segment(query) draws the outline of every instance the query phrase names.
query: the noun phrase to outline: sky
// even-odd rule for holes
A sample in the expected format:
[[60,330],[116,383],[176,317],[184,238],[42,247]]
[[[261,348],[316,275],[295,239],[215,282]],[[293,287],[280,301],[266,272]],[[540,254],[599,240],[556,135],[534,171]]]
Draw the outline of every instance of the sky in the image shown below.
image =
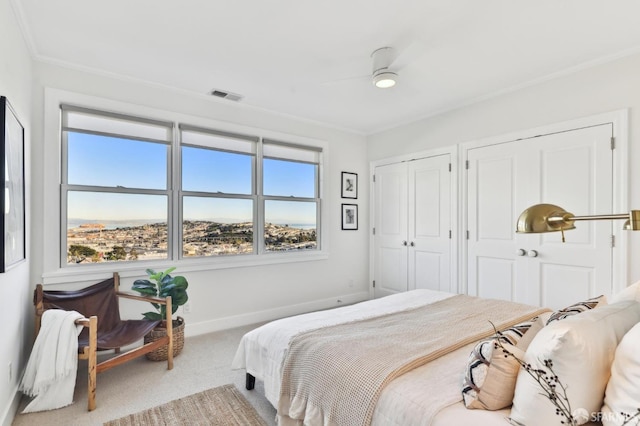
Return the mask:
[[[166,190],[168,145],[72,132],[68,132],[68,184],[152,189]],[[182,147],[183,170],[182,183],[184,190],[248,195],[252,193],[251,156],[189,147]],[[167,200],[165,195],[129,194],[112,194],[78,191],[72,191],[68,197],[68,215],[69,219],[136,220],[145,219],[167,221]],[[269,159],[263,161],[264,174],[264,193],[268,195],[306,197],[314,197],[315,166],[308,164]],[[226,222],[243,222],[252,220],[252,201],[244,199],[227,199],[196,197],[184,197],[184,220],[208,220]],[[266,200],[265,205],[265,218],[267,222],[283,224],[316,224],[315,203]]]

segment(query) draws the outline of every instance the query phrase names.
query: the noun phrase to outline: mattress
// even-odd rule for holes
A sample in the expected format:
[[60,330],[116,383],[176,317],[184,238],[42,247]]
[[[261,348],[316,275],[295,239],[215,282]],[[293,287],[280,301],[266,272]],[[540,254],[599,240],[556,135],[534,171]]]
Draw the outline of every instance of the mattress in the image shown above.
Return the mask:
[[[475,425],[491,426],[508,424],[505,419],[509,415],[510,409],[497,411],[475,410],[467,409],[462,402],[461,391],[461,385],[466,363],[474,343],[448,354],[423,366],[417,368],[394,380],[384,388],[377,403],[372,422],[372,426],[436,426]],[[423,414],[431,411],[432,397],[432,392],[438,392],[441,399],[446,399],[452,401],[450,405],[442,409],[432,418]],[[433,379],[435,371],[442,370],[450,372],[434,386]]]
[[[411,426],[473,424],[494,425],[505,424],[505,412],[479,412],[482,410],[467,410],[462,403],[461,391],[462,375],[473,343],[398,377],[383,389],[374,412],[372,424],[379,426]],[[429,290],[414,290],[339,308],[300,315],[271,322],[247,333],[241,340],[232,364],[233,369],[242,369],[263,382],[266,397],[274,407],[278,406],[283,362],[291,338],[299,333],[319,328],[373,317],[414,308],[450,298],[455,294]],[[435,388],[440,401],[447,400],[449,405],[433,418],[423,414],[432,407]],[[448,372],[444,374],[438,374],[438,383],[433,382],[434,372]],[[482,418],[482,423],[478,423],[478,418]]]

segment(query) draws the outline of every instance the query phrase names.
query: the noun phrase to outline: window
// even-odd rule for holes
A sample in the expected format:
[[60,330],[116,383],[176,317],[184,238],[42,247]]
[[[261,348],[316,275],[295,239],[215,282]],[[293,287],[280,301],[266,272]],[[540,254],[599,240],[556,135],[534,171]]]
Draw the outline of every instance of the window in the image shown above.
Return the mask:
[[62,187],[63,235],[64,247],[63,264],[93,263],[111,261],[154,259],[166,259],[170,257],[168,224],[169,216],[169,169],[171,150],[172,123],[137,119],[118,114],[102,113],[82,108],[62,106],[63,165]]
[[199,257],[241,254],[252,254],[256,252],[254,238],[256,154],[259,138],[181,125],[182,191],[182,257]]
[[278,252],[317,251],[320,247],[318,238],[320,221],[320,173],[322,149],[183,124],[128,116],[63,105],[62,118],[62,265],[90,264],[103,262],[213,258],[233,255],[260,256]]
[[320,206],[318,180],[320,151],[303,149],[298,146],[273,141],[265,140],[263,144],[263,186],[264,208],[264,248],[266,252],[277,251],[306,250],[317,248],[317,229]]

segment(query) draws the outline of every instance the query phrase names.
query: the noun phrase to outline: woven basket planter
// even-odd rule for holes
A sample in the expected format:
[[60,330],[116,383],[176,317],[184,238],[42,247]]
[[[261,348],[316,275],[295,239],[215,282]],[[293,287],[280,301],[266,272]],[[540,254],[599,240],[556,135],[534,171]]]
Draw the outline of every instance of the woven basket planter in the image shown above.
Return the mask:
[[[172,321],[173,323],[173,356],[176,357],[182,350],[184,346],[184,328],[185,326],[183,317],[177,317],[177,319]],[[145,355],[147,359],[154,361],[166,361],[168,358],[168,351],[167,346],[162,346],[146,354]],[[144,336],[144,344],[156,341],[166,336],[167,332],[165,327],[158,326]]]

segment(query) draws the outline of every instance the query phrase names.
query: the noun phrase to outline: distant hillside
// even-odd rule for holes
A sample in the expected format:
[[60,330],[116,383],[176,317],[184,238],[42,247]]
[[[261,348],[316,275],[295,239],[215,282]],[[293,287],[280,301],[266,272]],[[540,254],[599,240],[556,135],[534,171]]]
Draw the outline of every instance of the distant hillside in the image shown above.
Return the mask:
[[[120,226],[112,229],[94,221],[93,223],[84,223],[68,230],[67,237],[68,254],[67,263],[90,263],[112,261],[128,261],[167,258],[168,240],[166,223],[157,223],[134,226]],[[201,257],[240,254],[249,254],[253,252],[253,223],[223,223],[207,221],[185,221],[183,229],[183,257]],[[267,251],[285,251],[317,249],[316,230],[269,223],[265,225],[265,247]]]

